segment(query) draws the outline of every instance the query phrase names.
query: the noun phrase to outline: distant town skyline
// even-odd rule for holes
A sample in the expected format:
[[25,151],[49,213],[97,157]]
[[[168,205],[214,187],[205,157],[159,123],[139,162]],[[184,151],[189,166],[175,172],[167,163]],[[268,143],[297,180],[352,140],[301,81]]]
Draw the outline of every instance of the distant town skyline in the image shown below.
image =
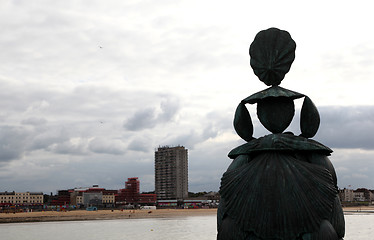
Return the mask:
[[[154,191],[154,149],[161,145],[182,145],[189,149],[189,190],[193,192],[206,191],[218,191],[221,177],[230,163],[228,152],[244,142],[235,133],[232,123],[234,112],[239,101],[267,87],[255,76],[249,64],[248,47],[259,30],[275,27],[288,31],[296,43],[296,59],[282,83],[282,87],[308,95],[319,109],[321,124],[315,139],[334,150],[330,158],[337,172],[339,187],[365,188],[374,189],[374,97],[372,90],[374,71],[374,34],[370,27],[374,19],[371,2],[366,0],[359,3],[340,1],[315,1],[308,3],[289,1],[237,1],[233,2],[185,0],[169,1],[79,1],[14,1],[6,0],[0,2],[0,109],[0,191],[32,191],[53,192],[57,190],[97,184],[106,188],[120,189],[128,177],[137,176],[141,181],[141,191]],[[254,125],[254,136],[259,137],[270,133],[257,121],[254,107],[250,109]],[[296,117],[288,130],[300,135],[298,121],[301,103],[296,104]]]

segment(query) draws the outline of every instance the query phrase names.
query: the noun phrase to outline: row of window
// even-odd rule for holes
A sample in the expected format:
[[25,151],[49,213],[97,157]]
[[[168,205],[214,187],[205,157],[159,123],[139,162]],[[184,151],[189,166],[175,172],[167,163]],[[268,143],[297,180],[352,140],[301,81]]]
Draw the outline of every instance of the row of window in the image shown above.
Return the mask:
[[2,197],[4,196],[2,196],[1,195],[0,199],[40,199],[44,198],[41,196],[37,196],[23,197],[6,196]]
[[1,200],[0,203],[42,203],[39,201],[29,201],[31,202],[16,200],[18,201],[7,201]]

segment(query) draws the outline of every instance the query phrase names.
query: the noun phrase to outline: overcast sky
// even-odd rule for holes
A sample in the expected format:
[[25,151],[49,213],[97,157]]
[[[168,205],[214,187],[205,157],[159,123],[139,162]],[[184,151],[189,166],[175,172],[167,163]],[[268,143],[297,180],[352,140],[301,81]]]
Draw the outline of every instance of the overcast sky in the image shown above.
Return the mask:
[[[314,139],[334,149],[331,158],[337,172],[339,188],[374,188],[374,33],[371,26],[374,21],[372,1],[270,1],[132,0],[81,1],[1,0],[0,8],[0,191],[33,191],[54,192],[58,189],[90,186],[96,184],[109,189],[124,188],[125,179],[139,176],[142,191],[154,191],[154,150],[161,145],[183,145],[189,150],[189,191],[218,191],[221,176],[230,163],[227,152],[243,143],[232,127],[234,112],[238,103],[249,95],[267,88],[253,73],[249,63],[248,47],[258,32],[273,26],[288,31],[297,44],[295,61],[280,86],[308,95],[319,109],[321,120],[320,129]],[[254,136],[259,137],[269,133],[258,123],[254,107],[249,107],[255,125]],[[296,115],[290,131],[300,134]],[[297,112],[303,102],[296,102]]]

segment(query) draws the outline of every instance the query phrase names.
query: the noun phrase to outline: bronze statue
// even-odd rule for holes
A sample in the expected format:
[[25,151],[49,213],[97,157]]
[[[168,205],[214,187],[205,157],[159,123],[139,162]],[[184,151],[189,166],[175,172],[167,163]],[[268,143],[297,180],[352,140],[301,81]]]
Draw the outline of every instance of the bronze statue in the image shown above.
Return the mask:
[[[249,50],[251,67],[258,78],[270,87],[246,98],[240,102],[236,110],[234,120],[234,127],[239,136],[248,142],[230,151],[228,157],[234,159],[222,177],[220,190],[221,198],[217,216],[218,240],[319,240],[334,240],[343,239],[345,231],[344,215],[338,195],[337,180],[334,168],[328,156],[332,153],[331,149],[318,142],[311,139],[316,133],[319,127],[320,120],[317,108],[307,96],[278,86],[290,68],[295,56],[296,45],[288,32],[274,28],[270,28],[257,34]],[[253,137],[253,127],[251,118],[245,104],[257,104],[257,115],[262,125],[272,133],[257,139]],[[300,116],[300,126],[301,134],[297,136],[290,132],[283,132],[290,124],[294,116],[294,99],[304,98]]]

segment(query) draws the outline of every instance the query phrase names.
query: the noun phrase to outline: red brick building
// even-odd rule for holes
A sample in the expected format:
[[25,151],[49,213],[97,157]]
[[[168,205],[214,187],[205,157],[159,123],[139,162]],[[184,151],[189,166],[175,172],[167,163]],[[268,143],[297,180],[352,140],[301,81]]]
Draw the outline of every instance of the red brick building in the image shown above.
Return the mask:
[[155,205],[157,200],[156,194],[140,194],[140,182],[137,177],[132,177],[134,178],[128,178],[128,179],[125,184],[125,188],[123,189],[118,190],[118,193],[116,197],[116,204],[119,205],[133,204],[148,205]]
[[50,205],[56,206],[69,205],[71,204],[70,200],[70,196],[71,190],[58,190],[58,194],[53,198]]

